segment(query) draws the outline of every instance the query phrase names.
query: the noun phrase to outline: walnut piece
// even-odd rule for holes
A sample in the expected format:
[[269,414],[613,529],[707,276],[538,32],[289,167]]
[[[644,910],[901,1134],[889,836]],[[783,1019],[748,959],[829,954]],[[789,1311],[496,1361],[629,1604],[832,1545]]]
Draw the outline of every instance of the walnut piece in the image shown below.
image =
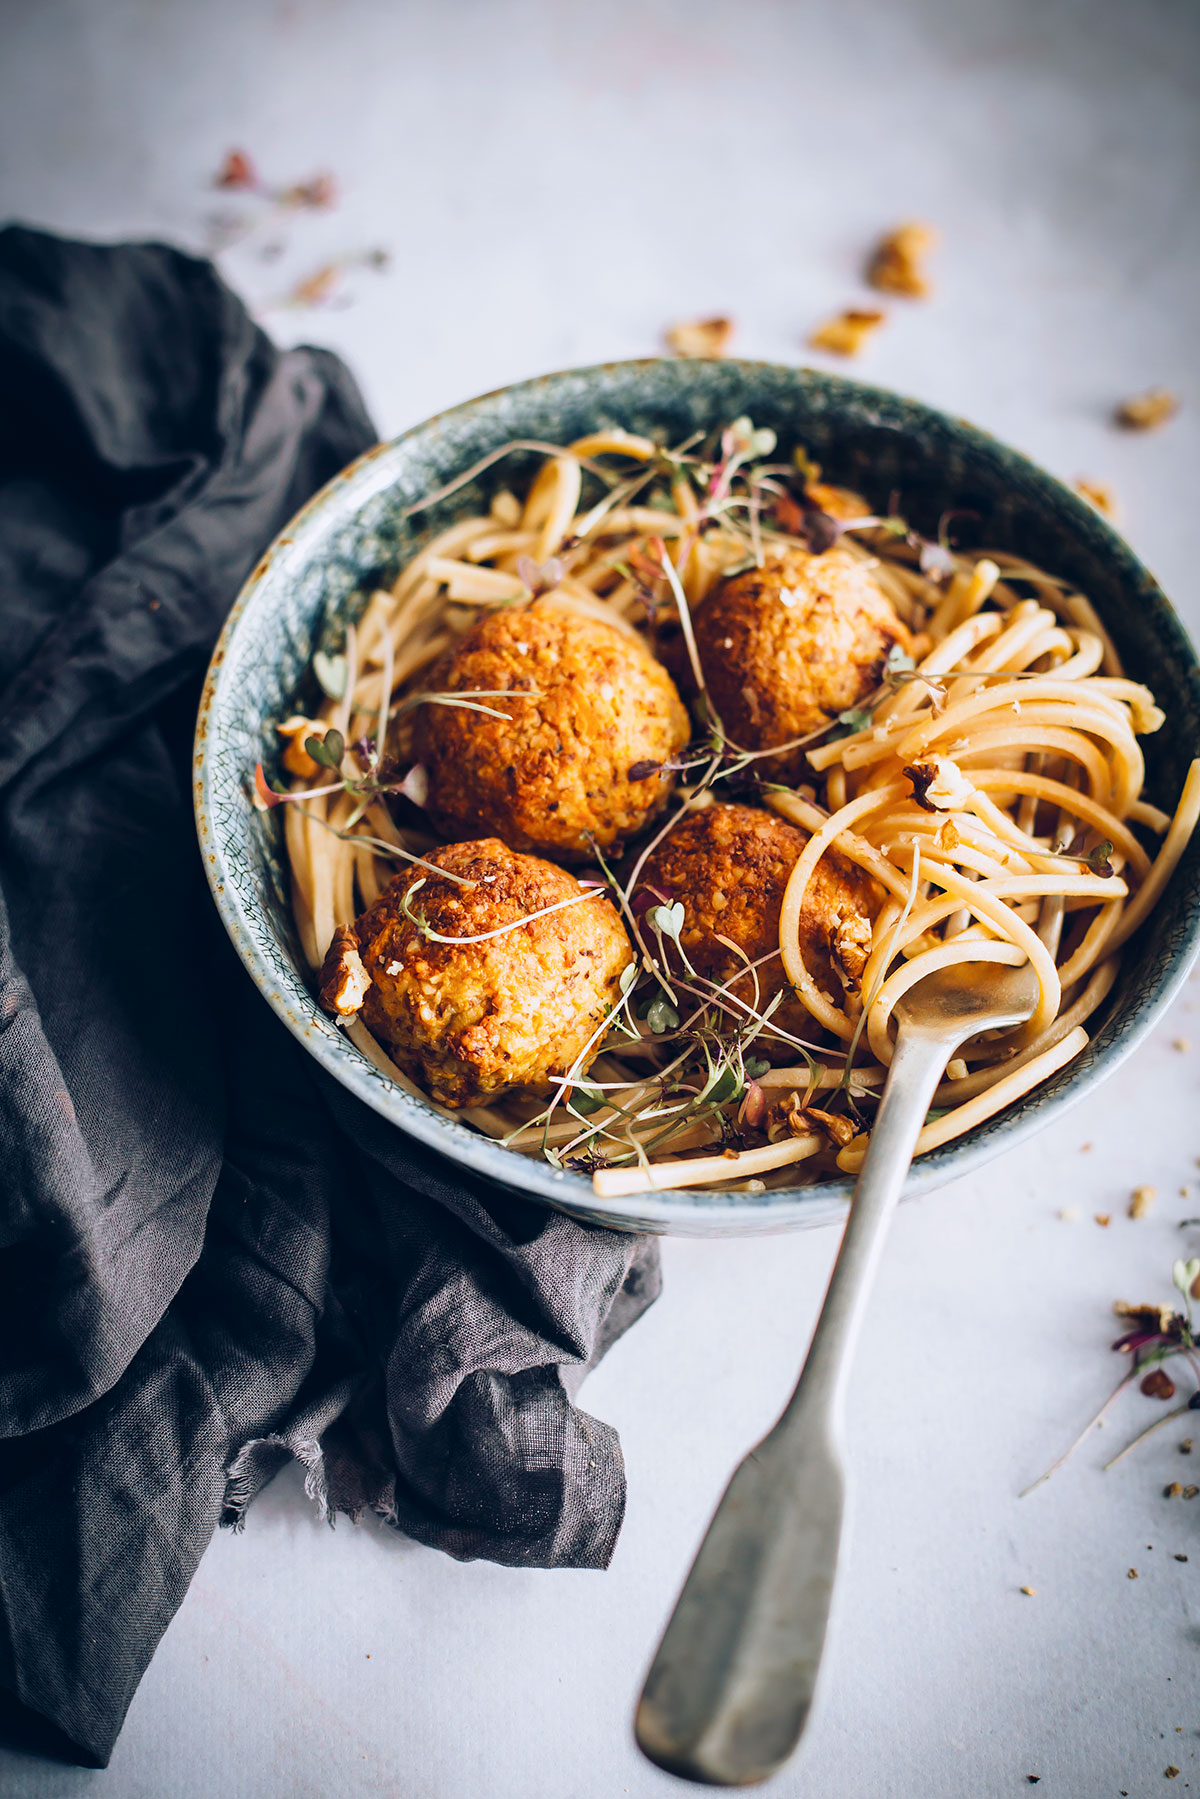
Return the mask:
[[371,978],[362,962],[356,937],[351,927],[339,926],[335,931],[321,970],[319,1000],[323,1009],[340,1019],[351,1018],[359,1012],[371,984]]
[[675,325],[666,332],[665,339],[670,350],[678,356],[690,359],[722,356],[727,349],[735,329],[734,322],[728,317],[716,316]]
[[301,778],[310,779],[318,774],[318,765],[309,755],[304,747],[306,738],[313,736],[323,740],[327,727],[321,723],[300,715],[294,715],[276,726],[277,734],[288,741],[282,756],[283,766],[291,773]]
[[858,355],[873,334],[885,321],[886,314],[878,309],[849,308],[826,321],[812,332],[808,340],[810,347],[846,357]]
[[1173,417],[1179,410],[1180,402],[1174,394],[1162,387],[1155,387],[1139,395],[1131,397],[1120,403],[1114,414],[1114,422],[1122,428],[1143,431],[1159,428]]
[[1105,483],[1081,477],[1074,482],[1076,491],[1096,510],[1103,516],[1115,521],[1121,511],[1113,489]]
[[878,290],[915,298],[927,298],[931,290],[922,266],[924,259],[937,243],[939,234],[933,227],[919,222],[908,222],[888,233],[877,244],[868,261],[866,272],[867,283]]

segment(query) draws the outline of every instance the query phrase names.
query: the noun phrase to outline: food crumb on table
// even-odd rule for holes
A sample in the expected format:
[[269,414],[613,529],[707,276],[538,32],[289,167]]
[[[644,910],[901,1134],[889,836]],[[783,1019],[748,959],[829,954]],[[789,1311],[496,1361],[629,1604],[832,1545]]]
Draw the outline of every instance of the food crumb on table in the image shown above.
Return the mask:
[[809,347],[845,357],[858,355],[871,337],[885,321],[886,315],[881,309],[847,308],[815,328],[808,338]]
[[1150,1214],[1157,1196],[1157,1189],[1151,1185],[1140,1185],[1133,1190],[1128,1210],[1129,1217],[1133,1219],[1142,1219]]

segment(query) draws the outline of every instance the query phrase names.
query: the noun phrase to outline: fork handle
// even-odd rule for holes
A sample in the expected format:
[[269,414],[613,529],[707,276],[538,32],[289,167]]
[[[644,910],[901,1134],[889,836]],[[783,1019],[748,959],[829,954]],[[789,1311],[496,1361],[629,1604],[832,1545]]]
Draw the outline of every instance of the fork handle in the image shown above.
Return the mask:
[[826,1632],[843,1519],[842,1406],[848,1370],[890,1220],[934,1091],[959,1040],[900,1026],[888,1078],[822,1308],[797,1387],[777,1424],[736,1470],[712,1520],[650,1668],[634,1722],[639,1746],[660,1767],[704,1785],[741,1786],[766,1779],[790,1755],[807,1721]]

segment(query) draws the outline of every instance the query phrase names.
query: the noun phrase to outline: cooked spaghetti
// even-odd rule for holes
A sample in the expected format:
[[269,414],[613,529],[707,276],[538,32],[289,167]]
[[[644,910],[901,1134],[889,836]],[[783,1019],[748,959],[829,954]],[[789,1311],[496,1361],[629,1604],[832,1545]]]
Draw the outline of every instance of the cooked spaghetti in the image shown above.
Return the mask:
[[[922,540],[901,518],[874,515],[856,495],[825,485],[805,453],[774,461],[775,436],[739,419],[711,445],[692,440],[673,450],[614,429],[563,446],[507,445],[412,512],[434,505],[517,451],[545,457],[524,498],[499,485],[486,510],[441,530],[369,602],[338,654],[313,659],[324,701],[279,726],[291,789],[274,788],[256,770],[256,804],[283,807],[297,935],[314,972],[391,882],[411,934],[433,948],[543,929],[607,892],[630,937],[630,961],[605,1015],[580,1052],[538,1089],[515,1086],[452,1114],[520,1151],[590,1173],[600,1194],[699,1184],[747,1189],[858,1170],[893,1046],[888,1024],[900,996],[925,974],[957,962],[1032,963],[1041,995],[1025,1027],[972,1040],[949,1065],[918,1143],[918,1154],[954,1140],[1030,1091],[1079,1054],[1116,977],[1122,948],[1161,896],[1200,815],[1200,762],[1193,762],[1173,817],[1145,801],[1140,738],[1164,722],[1149,690],[1124,676],[1112,643],[1085,595],[1016,555]],[[536,691],[505,673],[502,686],[439,686],[459,647],[494,608],[599,622],[654,652],[688,690],[695,729],[685,749],[627,770],[631,786],[660,780],[664,800],[634,816],[636,835],[614,846],[582,830],[582,883],[552,906],[461,939],[432,930],[420,899],[443,874],[426,767],[413,757],[413,719],[444,706],[499,733]],[[679,899],[652,879],[682,822],[727,801],[730,831],[746,808],[765,874],[732,900],[714,876],[711,904]],[[360,996],[332,1008],[362,1052],[409,1092],[421,1071],[362,1023],[360,970],[336,969],[331,991]],[[843,593],[836,656],[803,580]],[[1063,896],[1066,924],[1055,956],[1037,935],[1038,910],[1049,895]],[[741,934],[731,920],[757,896],[761,912]],[[743,589],[756,613],[728,612]],[[835,912],[813,912],[825,892]]]

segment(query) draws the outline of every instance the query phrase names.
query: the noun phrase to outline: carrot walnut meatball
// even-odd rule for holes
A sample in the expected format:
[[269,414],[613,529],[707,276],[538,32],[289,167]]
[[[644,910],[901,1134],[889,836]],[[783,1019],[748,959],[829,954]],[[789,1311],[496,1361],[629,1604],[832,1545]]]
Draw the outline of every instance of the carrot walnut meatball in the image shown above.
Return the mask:
[[[814,1021],[792,992],[778,954],[780,913],[789,875],[809,839],[808,833],[773,814],[740,804],[715,804],[686,815],[647,859],[641,885],[685,909],[680,942],[697,973],[717,984],[731,982],[730,993],[751,1005],[755,999],[754,977],[747,973],[733,979],[750,962],[773,956],[757,969],[759,1011],[781,991],[785,994],[771,1021],[794,1035],[811,1034]],[[809,885],[800,916],[800,943],[804,960],[818,985],[840,1001],[846,990],[856,991],[870,949],[872,922],[882,899],[876,884],[836,851],[823,856]],[[770,1026],[756,1041],[764,1053],[791,1059],[795,1052],[770,1040]]]
[[[473,884],[468,886],[414,867],[397,876],[355,923],[352,946],[339,931],[322,972],[322,1000],[328,1009],[349,1015],[338,1000],[361,1004],[361,1019],[398,1062],[442,1104],[455,1108],[488,1102],[513,1087],[537,1087],[568,1072],[619,997],[620,975],[634,957],[623,926],[610,901],[597,888],[582,900],[495,936],[486,935],[585,891],[572,875],[538,858],[515,853],[495,838],[444,846],[428,858],[436,866]],[[367,982],[358,979],[353,946]]]
[[444,835],[459,837],[493,833],[514,849],[544,853],[565,861],[587,860],[592,839],[603,849],[638,830],[663,806],[674,778],[659,766],[677,754],[689,739],[688,718],[671,678],[639,640],[613,626],[539,604],[485,613],[431,677],[430,686],[443,692],[496,692],[505,696],[480,702],[506,715],[501,718],[455,706],[427,704],[418,709],[413,752],[429,773],[429,812]]
[[[882,662],[895,644],[910,652],[910,634],[865,564],[839,548],[816,555],[797,549],[726,580],[700,609],[695,622],[696,639],[707,685],[718,713],[733,742],[746,749],[767,749],[814,732],[860,701],[879,683]],[[806,767],[802,749],[769,759],[766,766],[793,779]]]

